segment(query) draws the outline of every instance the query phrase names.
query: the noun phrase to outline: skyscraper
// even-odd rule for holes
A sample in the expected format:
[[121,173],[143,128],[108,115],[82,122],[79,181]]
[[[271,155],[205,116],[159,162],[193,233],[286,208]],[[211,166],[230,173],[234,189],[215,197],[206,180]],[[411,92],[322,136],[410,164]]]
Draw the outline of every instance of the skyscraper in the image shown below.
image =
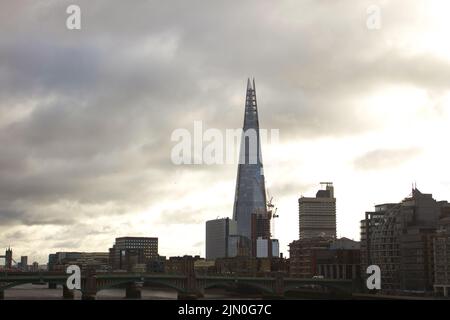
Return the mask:
[[302,239],[316,237],[327,237],[336,238],[336,200],[334,196],[334,190],[332,182],[325,182],[326,188],[325,190],[319,190],[316,195],[316,197],[303,197],[299,198],[299,238]]
[[252,238],[252,214],[268,216],[266,204],[266,195],[261,152],[259,127],[258,112],[256,97],[255,81],[251,82],[248,78],[246,96],[244,122],[239,161],[233,213],[233,218],[237,223],[237,231],[239,235],[244,236],[251,240]]

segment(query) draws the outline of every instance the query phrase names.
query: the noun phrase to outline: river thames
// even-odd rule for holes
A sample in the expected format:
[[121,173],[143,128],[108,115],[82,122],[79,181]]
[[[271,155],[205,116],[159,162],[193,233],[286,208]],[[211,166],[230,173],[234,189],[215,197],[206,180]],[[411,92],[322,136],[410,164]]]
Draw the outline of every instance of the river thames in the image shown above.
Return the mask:
[[[57,289],[48,289],[47,285],[41,285],[26,284],[5,290],[5,300],[62,300],[62,289],[59,285]],[[141,295],[141,300],[177,300],[177,293],[175,290],[156,288],[142,288]],[[221,300],[247,300],[261,299],[257,296],[245,296],[232,294],[220,289],[216,289],[212,290],[208,290],[203,299],[208,300],[220,299]],[[96,300],[120,300],[125,299],[125,288],[110,289],[102,290],[96,294]],[[75,291],[74,300],[81,300],[81,294],[79,291]]]

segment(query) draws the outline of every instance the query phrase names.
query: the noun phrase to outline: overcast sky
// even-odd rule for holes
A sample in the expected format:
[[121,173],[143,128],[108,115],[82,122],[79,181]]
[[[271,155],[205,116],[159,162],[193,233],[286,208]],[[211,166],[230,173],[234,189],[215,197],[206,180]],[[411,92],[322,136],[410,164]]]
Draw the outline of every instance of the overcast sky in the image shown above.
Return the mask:
[[[158,236],[161,255],[204,254],[205,221],[219,217],[231,217],[237,165],[174,165],[169,155],[175,143],[169,140],[174,129],[185,128],[192,132],[196,119],[208,128],[235,129],[242,127],[247,76],[255,76],[261,128],[280,129],[280,144],[262,146],[266,183],[280,215],[275,224],[275,236],[280,238],[282,252],[287,253],[287,244],[298,238],[298,196],[314,196],[321,181],[334,181],[337,200],[338,235],[359,240],[359,222],[375,203],[397,202],[409,195],[414,181],[422,192],[432,193],[437,200],[450,199],[449,150],[450,125],[450,44],[448,40],[450,3],[437,0],[353,1],[349,0],[233,1],[118,1],[48,1],[0,0],[0,249],[12,245],[15,260],[27,254],[30,262],[46,263],[48,254],[57,251],[107,251],[117,236]],[[68,30],[66,8],[74,2],[82,8],[81,30]],[[367,28],[367,10],[373,4],[381,9],[381,29]]]

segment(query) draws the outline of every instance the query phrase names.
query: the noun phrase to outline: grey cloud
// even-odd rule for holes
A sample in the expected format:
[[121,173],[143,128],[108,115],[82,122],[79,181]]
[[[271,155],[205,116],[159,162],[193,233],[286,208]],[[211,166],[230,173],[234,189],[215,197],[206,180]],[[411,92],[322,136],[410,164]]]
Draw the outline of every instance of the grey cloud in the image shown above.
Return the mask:
[[13,210],[2,208],[0,211],[0,219],[1,225],[9,225],[15,223],[21,222],[21,218],[25,217],[25,213],[20,211]]
[[317,186],[317,184],[307,184],[299,182],[300,183],[294,183],[290,182],[290,183],[283,182],[279,180],[274,180],[274,183],[271,185],[270,190],[268,188],[268,192],[270,192],[270,196],[274,197],[276,203],[276,196],[279,195],[293,195],[298,197],[302,194],[306,192],[308,190],[310,190]]
[[193,208],[189,207],[185,208],[173,210],[165,210],[161,213],[161,217],[157,223],[169,225],[184,224],[184,225],[191,224],[202,224],[205,220],[205,215],[200,208]]
[[[190,185],[193,181],[178,181],[180,172],[191,171],[202,177],[202,183],[226,179],[234,189],[236,168],[231,166],[200,166],[176,167],[170,162],[171,132],[178,127],[191,130],[194,120],[203,120],[207,126],[218,128],[239,128],[242,124],[245,77],[256,76],[261,127],[280,129],[280,138],[285,140],[357,134],[376,129],[380,124],[369,119],[359,109],[361,97],[370,90],[391,83],[407,83],[437,94],[446,88],[450,72],[449,63],[426,54],[414,55],[386,45],[392,33],[417,14],[408,1],[402,0],[382,8],[391,22],[377,33],[370,33],[365,27],[366,8],[373,1],[313,1],[293,2],[245,1],[237,5],[228,1],[132,1],[76,1],[82,8],[82,31],[71,32],[65,28],[66,8],[72,1],[27,1],[4,2],[0,17],[0,213],[1,224],[69,224],[73,222],[60,203],[65,201],[79,206],[78,218],[89,216],[120,215],[172,197],[174,183]],[[356,167],[365,169],[397,164],[415,152],[376,150],[354,161]],[[207,213],[189,209],[163,213],[168,218],[160,223],[200,223]],[[304,187],[278,182],[271,191],[297,193]],[[93,212],[91,206],[112,203],[115,209]]]
[[76,218],[61,214],[56,215],[52,216],[48,216],[44,214],[36,214],[32,209],[29,211],[23,211],[15,209],[9,209],[6,207],[10,204],[6,203],[8,204],[1,206],[6,209],[0,209],[0,223],[2,226],[25,225],[25,226],[42,225],[66,225],[74,222]]
[[354,165],[357,169],[366,170],[372,170],[383,169],[397,166],[401,164],[414,158],[421,153],[421,149],[417,148],[408,148],[404,149],[379,149],[371,151],[359,157],[354,161]]
[[[54,242],[54,247],[57,248],[64,248],[64,250],[71,250],[79,248],[80,242],[79,240],[64,240],[62,241],[58,241]],[[54,239],[51,240],[54,241]]]

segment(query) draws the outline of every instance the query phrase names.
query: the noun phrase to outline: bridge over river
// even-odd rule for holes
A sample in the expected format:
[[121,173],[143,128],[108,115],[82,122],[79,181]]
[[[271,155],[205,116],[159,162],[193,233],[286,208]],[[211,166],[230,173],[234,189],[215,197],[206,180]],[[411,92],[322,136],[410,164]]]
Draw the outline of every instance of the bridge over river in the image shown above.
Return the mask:
[[[213,276],[197,275],[141,273],[130,273],[113,272],[109,273],[81,274],[81,287],[82,299],[90,300],[95,299],[96,294],[102,290],[118,287],[126,287],[126,298],[140,299],[142,287],[160,287],[170,288],[177,291],[179,299],[188,298],[197,298],[202,297],[206,289],[219,287],[231,290],[253,289],[266,296],[275,297],[283,297],[285,293],[303,288],[321,288],[330,292],[349,294],[359,291],[359,283],[351,280],[314,279],[292,278],[279,276],[271,277],[250,277],[221,275]],[[51,272],[33,273],[24,273],[0,273],[0,299],[4,299],[4,291],[19,285],[31,283],[48,284],[50,288],[55,288],[58,284],[63,286],[63,297],[69,299],[74,297],[73,290],[69,290],[66,285],[68,274]]]

